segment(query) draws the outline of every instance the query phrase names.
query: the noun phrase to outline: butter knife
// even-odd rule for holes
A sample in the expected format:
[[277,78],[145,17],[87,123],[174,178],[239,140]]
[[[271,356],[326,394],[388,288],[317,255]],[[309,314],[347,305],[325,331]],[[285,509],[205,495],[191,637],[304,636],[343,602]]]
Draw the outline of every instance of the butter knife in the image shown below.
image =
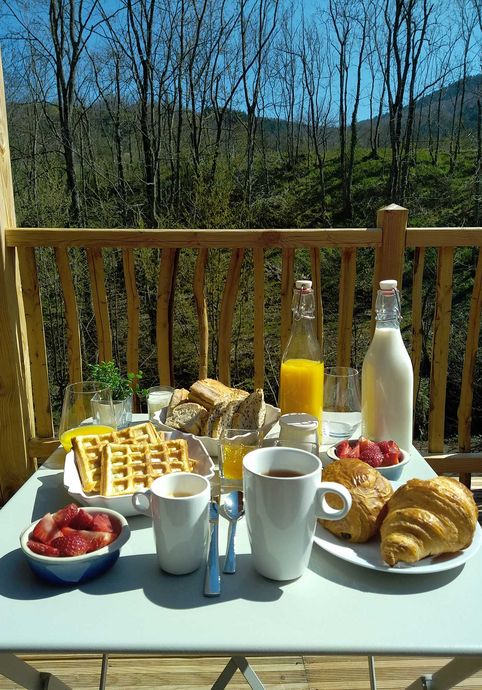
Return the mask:
[[204,588],[204,595],[211,597],[220,596],[220,583],[219,560],[218,536],[219,508],[217,502],[213,500],[210,504],[209,516],[210,530],[209,549],[205,575]]

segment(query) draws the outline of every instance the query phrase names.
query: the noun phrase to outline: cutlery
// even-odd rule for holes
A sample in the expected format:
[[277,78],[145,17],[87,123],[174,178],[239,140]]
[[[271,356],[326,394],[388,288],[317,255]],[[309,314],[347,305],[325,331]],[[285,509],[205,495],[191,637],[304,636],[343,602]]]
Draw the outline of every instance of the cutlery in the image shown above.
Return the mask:
[[244,499],[242,491],[233,491],[226,495],[224,503],[221,507],[221,511],[223,515],[229,521],[228,544],[223,570],[224,573],[231,574],[235,573],[236,569],[235,539],[236,529],[238,519],[242,518],[244,514]]
[[206,568],[204,586],[204,595],[212,597],[220,595],[219,551],[218,546],[218,529],[219,507],[216,501],[212,500],[210,504],[209,516],[210,528],[209,550]]

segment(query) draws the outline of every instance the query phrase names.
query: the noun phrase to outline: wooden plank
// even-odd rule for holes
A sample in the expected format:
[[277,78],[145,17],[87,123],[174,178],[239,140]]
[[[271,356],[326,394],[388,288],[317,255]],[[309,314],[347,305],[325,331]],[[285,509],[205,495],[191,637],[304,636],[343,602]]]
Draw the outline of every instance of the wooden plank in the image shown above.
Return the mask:
[[474,372],[478,348],[482,307],[482,250],[479,253],[474,281],[474,286],[472,291],[463,367],[460,400],[458,410],[458,441],[460,450],[467,451],[471,449],[471,431]]
[[290,335],[292,320],[292,313],[291,309],[292,305],[294,282],[294,249],[284,249],[282,253],[281,288],[281,307],[280,322],[281,356],[286,347]]
[[208,249],[200,249],[197,256],[196,260],[193,283],[193,290],[198,322],[199,336],[199,362],[198,379],[205,379],[208,375],[209,329],[207,309],[207,303],[205,293],[205,276],[208,259]]
[[0,339],[0,427],[2,431],[2,440],[0,454],[0,500],[5,501],[22,485],[34,468],[27,454],[26,443],[28,438],[33,435],[33,410],[31,392],[27,337],[23,307],[17,255],[15,250],[6,246],[5,239],[5,227],[15,228],[16,222],[11,168],[2,62],[0,57],[0,322],[2,326],[2,335]]
[[408,210],[395,204],[391,204],[380,209],[377,214],[377,226],[382,227],[382,247],[379,268],[379,280],[390,279],[395,279],[398,283],[398,289],[402,291],[402,282],[404,263],[404,252],[406,244],[406,232],[408,216]]
[[28,350],[30,361],[30,365],[36,434],[43,437],[49,437],[53,435],[53,424],[52,420],[44,324],[38,278],[35,250],[30,248],[23,248],[18,251],[19,266],[21,278],[24,309],[27,330]]
[[456,227],[452,228],[442,227],[430,227],[425,228],[411,228],[407,229],[406,247],[459,247],[482,246],[482,228],[478,227]]
[[264,341],[265,339],[265,293],[264,260],[264,252],[263,248],[254,248],[253,253],[254,287],[254,332],[253,337],[254,359],[254,388],[264,388],[265,372]]
[[[135,256],[133,250],[123,250],[122,255],[124,279],[126,291],[127,317],[127,338],[126,357],[127,371],[137,374],[139,371],[139,347],[140,325],[140,299],[136,281],[135,266]],[[137,383],[137,378],[133,383]]]
[[337,365],[343,367],[349,367],[351,364],[351,355],[352,333],[354,306],[356,275],[356,249],[342,250],[340,278],[339,299],[338,332],[337,347]]
[[454,251],[452,247],[438,249],[438,261],[436,294],[433,335],[430,386],[430,397],[428,439],[428,452],[442,452],[444,448],[445,409],[448,363],[448,353],[451,317],[452,289],[453,259]]
[[413,399],[413,405],[415,409],[419,389],[420,379],[420,370],[422,354],[423,335],[422,326],[422,295],[425,252],[425,248],[417,248],[414,253],[413,266],[412,307],[412,341],[411,358],[414,378]]
[[244,249],[236,249],[232,251],[229,267],[222,298],[219,325],[219,350],[218,354],[219,374],[219,380],[226,385],[230,386],[232,326],[235,305],[238,292],[241,272],[241,268],[244,257]]
[[9,225],[6,234],[7,246],[58,246],[63,247],[74,246],[90,248],[112,247],[133,248],[149,247],[154,248],[252,248],[257,247],[272,248],[349,247],[372,247],[379,246],[382,240],[380,228],[330,229],[271,229],[267,230],[251,229],[218,229],[214,230],[202,229],[167,229],[159,230],[125,229],[121,232],[117,229],[43,228],[14,228]]
[[102,252],[102,248],[88,248],[87,252],[93,307],[95,316],[98,345],[98,353],[99,361],[110,361],[113,359],[112,348],[112,335],[111,331],[107,297],[105,285],[105,276]]
[[482,473],[482,453],[462,453],[433,454],[425,455],[424,458],[427,462],[437,474],[456,473],[467,474],[478,473]]
[[156,321],[156,331],[157,353],[159,381],[160,385],[172,385],[173,376],[172,367],[172,325],[171,314],[174,295],[174,288],[176,272],[176,268],[178,260],[178,250],[174,249],[164,249],[161,254],[160,266],[158,280],[157,308]]
[[67,249],[63,248],[55,248],[55,257],[63,296],[66,324],[66,339],[68,356],[69,380],[72,383],[82,381],[82,359],[79,320],[76,297]]
[[324,326],[323,321],[323,308],[322,293],[321,268],[320,251],[316,248],[312,248],[310,251],[311,277],[315,298],[315,332],[323,352],[323,330]]

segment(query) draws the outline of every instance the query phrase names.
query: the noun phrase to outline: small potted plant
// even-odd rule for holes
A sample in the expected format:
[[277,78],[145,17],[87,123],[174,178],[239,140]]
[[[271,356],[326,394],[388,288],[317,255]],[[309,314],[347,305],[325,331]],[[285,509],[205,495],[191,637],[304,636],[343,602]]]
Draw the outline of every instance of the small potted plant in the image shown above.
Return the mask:
[[132,408],[133,394],[138,392],[139,388],[138,384],[142,377],[142,371],[136,374],[129,372],[126,376],[122,375],[118,367],[114,361],[103,361],[88,365],[89,378],[92,380],[109,387],[112,392],[112,397],[117,428],[122,428],[128,425],[132,420]]

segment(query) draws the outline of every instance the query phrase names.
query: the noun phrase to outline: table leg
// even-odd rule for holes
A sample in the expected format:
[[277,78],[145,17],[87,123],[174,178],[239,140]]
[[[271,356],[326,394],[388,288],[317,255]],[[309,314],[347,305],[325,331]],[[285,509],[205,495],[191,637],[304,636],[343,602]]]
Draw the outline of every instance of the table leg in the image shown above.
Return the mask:
[[406,690],[450,690],[467,678],[482,669],[482,657],[456,657],[433,674],[423,676],[412,683]]
[[239,669],[243,675],[252,690],[265,690],[265,688],[252,668],[245,657],[232,657],[210,690],[224,690],[228,684],[235,672]]
[[0,653],[0,673],[28,690],[71,690],[71,688],[49,673],[40,672],[30,665],[13,654],[5,653]]
[[375,665],[375,660],[373,656],[368,656],[369,675],[370,681],[370,690],[377,690],[376,674]]

